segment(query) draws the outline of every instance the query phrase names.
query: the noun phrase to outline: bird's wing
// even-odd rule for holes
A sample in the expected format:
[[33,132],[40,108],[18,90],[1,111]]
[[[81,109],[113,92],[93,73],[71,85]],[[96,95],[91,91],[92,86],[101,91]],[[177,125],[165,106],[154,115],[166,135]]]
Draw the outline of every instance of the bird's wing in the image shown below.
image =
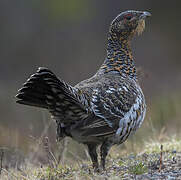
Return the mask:
[[112,81],[107,81],[109,82],[102,83],[93,91],[92,100],[91,102],[92,110],[96,118],[92,118],[92,120],[87,120],[83,127],[84,131],[86,135],[97,136],[103,136],[107,134],[115,133],[115,132],[119,126],[119,123],[121,119],[123,119],[127,112],[129,112],[132,106],[136,103],[136,99],[138,95],[138,93],[134,84],[134,83],[129,82],[125,81],[120,81],[120,80],[116,82],[112,78]]
[[124,117],[125,114],[130,110],[132,106],[135,102],[138,95],[138,92],[136,86],[135,88],[135,84],[127,80],[111,81],[111,80],[106,83],[102,83],[104,84],[99,88],[95,89],[94,93],[93,93],[91,105],[95,115],[103,119],[108,123],[110,127],[114,127],[116,124],[115,120],[117,119],[119,120]]
[[107,122],[103,121],[105,120],[95,116],[93,113],[90,115],[85,119],[76,123],[74,127],[73,125],[73,129],[74,129],[79,132],[79,136],[84,137],[99,137],[113,135],[111,134],[115,133],[115,129],[109,126]]
[[23,85],[23,86],[19,91],[16,97],[18,98],[17,102],[21,104],[40,107],[48,109],[55,119],[59,120],[61,122],[69,122],[83,118],[85,118],[88,116],[87,109],[87,102],[84,94],[77,88],[75,88],[69,85],[55,76],[49,69],[45,68],[39,68],[36,73],[31,76]]

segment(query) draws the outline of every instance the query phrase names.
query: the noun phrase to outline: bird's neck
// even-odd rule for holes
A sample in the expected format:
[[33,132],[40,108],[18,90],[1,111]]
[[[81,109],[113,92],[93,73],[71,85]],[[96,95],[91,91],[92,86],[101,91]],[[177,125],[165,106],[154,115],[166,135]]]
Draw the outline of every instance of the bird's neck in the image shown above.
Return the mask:
[[120,74],[121,76],[125,77],[129,76],[131,78],[136,79],[136,69],[135,67],[130,44],[130,39],[124,38],[122,38],[118,39],[116,35],[109,33],[108,36],[107,55],[107,56],[99,71],[101,74],[112,73]]

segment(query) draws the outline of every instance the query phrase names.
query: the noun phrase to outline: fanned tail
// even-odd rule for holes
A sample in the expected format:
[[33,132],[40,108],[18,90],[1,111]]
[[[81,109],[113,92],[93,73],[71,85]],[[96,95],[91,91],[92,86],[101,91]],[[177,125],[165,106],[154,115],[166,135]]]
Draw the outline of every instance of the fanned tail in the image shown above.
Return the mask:
[[86,102],[87,102],[84,95],[77,92],[79,90],[72,87],[63,81],[57,78],[49,69],[45,68],[39,68],[36,73],[31,76],[23,85],[23,87],[19,90],[17,95],[15,96],[18,98],[17,103],[33,106],[44,108],[48,109],[53,116],[63,120],[64,119],[69,121],[82,118],[83,116],[87,117]]

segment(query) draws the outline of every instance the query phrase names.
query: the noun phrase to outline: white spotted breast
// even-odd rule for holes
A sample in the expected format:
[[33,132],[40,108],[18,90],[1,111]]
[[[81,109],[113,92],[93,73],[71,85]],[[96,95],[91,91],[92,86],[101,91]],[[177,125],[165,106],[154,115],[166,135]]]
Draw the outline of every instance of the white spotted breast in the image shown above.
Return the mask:
[[145,117],[146,112],[146,108],[145,99],[141,89],[139,86],[137,86],[139,93],[136,99],[135,98],[135,102],[130,109],[124,116],[124,117],[120,119],[119,123],[119,127],[116,132],[116,139],[117,143],[121,143],[123,142],[133,133],[140,127]]
[[113,129],[112,134],[115,139],[115,143],[120,143],[126,140],[131,133],[136,131],[141,125],[143,121],[145,114],[146,110],[145,99],[141,89],[138,83],[134,80],[129,78],[113,77],[108,77],[102,80],[100,84],[97,84],[95,89],[93,89],[92,97],[91,102],[91,106],[92,110],[96,116],[105,121],[107,125]]

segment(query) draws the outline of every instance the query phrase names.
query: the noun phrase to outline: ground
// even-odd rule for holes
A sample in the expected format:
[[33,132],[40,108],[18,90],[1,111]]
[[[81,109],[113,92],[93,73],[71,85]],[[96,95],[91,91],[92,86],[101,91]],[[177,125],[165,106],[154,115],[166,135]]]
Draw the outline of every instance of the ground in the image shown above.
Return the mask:
[[27,162],[26,165],[17,168],[9,169],[2,167],[1,172],[1,179],[6,180],[12,180],[16,179],[25,180],[58,180],[62,179],[67,180],[73,180],[77,179],[84,180],[112,180],[123,179],[152,180],[169,179],[167,180],[181,179],[181,140],[175,138],[171,138],[166,141],[161,143],[159,142],[153,142],[145,143],[142,147],[143,150],[134,154],[133,153],[121,155],[118,150],[119,148],[115,147],[111,150],[110,154],[107,159],[107,170],[99,173],[95,173],[91,167],[90,161],[86,161],[82,160],[81,162],[74,163],[67,165],[68,164],[62,165],[60,164],[56,166],[52,167],[52,165],[46,166],[34,166]]

